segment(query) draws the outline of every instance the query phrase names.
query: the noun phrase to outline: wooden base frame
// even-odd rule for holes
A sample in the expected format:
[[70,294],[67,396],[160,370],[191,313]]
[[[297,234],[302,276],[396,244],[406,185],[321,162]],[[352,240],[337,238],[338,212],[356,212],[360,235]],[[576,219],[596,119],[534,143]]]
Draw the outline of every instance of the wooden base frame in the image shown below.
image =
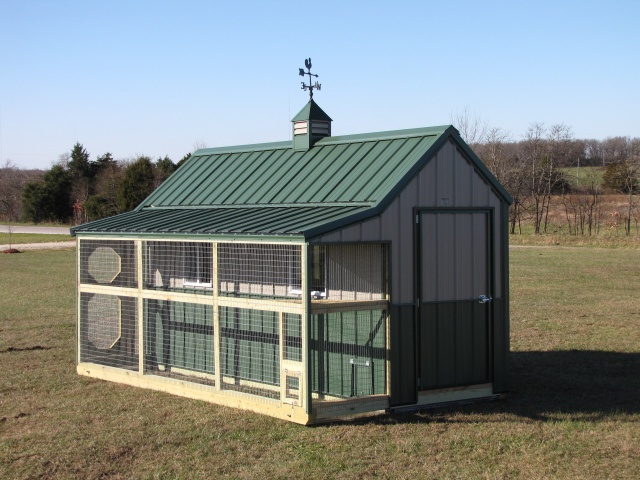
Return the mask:
[[137,372],[93,364],[82,363],[77,366],[77,373],[81,375],[122,384],[164,392],[183,397],[205,401],[225,406],[247,410],[304,425],[310,424],[311,417],[306,413],[304,408],[270,399],[227,390],[217,390],[213,387],[176,379],[147,374],[141,375]]

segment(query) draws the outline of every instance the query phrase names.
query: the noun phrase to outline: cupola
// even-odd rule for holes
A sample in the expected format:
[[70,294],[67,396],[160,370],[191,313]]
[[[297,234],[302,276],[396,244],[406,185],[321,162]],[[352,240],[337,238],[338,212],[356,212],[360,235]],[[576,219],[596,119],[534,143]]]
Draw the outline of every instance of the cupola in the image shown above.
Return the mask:
[[292,119],[293,129],[293,146],[294,150],[301,151],[308,150],[320,139],[326,137],[331,136],[331,118],[313,101],[313,90],[321,90],[321,85],[316,81],[314,85],[312,82],[313,77],[317,78],[319,75],[311,73],[311,58],[305,59],[306,72],[301,67],[299,70],[299,76],[308,76],[309,84],[302,82],[302,90],[309,91],[310,99],[303,109]]
[[331,136],[331,125],[332,119],[317,105],[312,98],[292,120],[293,136],[293,146],[294,150],[308,150],[320,139],[326,137]]

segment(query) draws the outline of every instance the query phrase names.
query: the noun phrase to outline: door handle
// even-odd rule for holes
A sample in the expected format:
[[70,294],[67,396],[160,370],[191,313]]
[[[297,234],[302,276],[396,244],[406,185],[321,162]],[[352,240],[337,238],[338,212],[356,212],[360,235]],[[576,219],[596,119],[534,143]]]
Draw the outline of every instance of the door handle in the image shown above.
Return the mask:
[[479,303],[483,304],[488,303],[492,301],[492,297],[483,295],[480,295],[479,298]]

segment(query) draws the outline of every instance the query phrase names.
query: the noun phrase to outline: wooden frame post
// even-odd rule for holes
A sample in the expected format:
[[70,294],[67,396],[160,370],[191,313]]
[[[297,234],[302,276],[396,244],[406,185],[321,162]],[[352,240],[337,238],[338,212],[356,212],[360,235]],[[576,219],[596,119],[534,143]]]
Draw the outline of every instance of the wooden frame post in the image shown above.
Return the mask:
[[212,242],[212,285],[213,293],[212,297],[213,315],[214,349],[214,356],[215,370],[214,374],[215,380],[215,384],[214,388],[220,392],[222,379],[221,368],[222,364],[221,359],[220,330],[219,305],[219,289],[218,258],[218,242]]
[[137,286],[138,293],[137,297],[138,303],[137,307],[138,311],[138,343],[139,365],[139,374],[144,375],[145,366],[144,363],[144,346],[145,342],[144,331],[144,311],[143,288],[144,284],[143,271],[143,263],[142,240],[137,240],[135,241],[137,256],[137,266],[138,288]]

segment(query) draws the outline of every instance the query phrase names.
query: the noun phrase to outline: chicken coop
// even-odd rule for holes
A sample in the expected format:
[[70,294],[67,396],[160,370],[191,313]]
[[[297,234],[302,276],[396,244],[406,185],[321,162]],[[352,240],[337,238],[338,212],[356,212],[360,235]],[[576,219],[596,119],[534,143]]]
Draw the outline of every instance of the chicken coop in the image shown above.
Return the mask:
[[259,412],[305,425],[365,413],[397,410],[495,397],[508,389],[508,246],[507,231],[509,196],[451,126],[331,137],[331,119],[312,99],[292,121],[293,141],[255,145],[200,149],[134,211],[72,228],[77,241],[77,370],[79,374]]

